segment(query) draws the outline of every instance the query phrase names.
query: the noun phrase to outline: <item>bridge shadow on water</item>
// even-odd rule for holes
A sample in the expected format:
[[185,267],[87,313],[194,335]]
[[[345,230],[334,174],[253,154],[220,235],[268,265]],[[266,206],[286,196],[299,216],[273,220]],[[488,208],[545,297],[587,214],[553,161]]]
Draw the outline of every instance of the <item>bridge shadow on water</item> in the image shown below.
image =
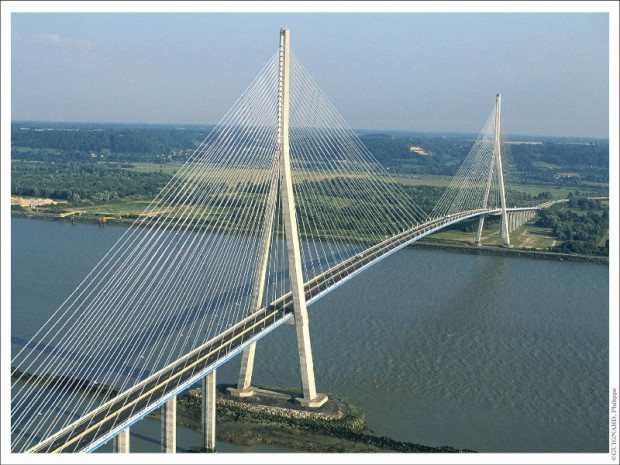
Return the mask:
[[[139,365],[139,360],[132,360],[119,365],[118,361],[123,353],[140,353],[148,357],[149,349],[154,350],[156,343],[184,330],[187,334],[191,334],[199,341],[199,336],[191,326],[196,323],[236,302],[247,301],[252,291],[252,282],[247,281],[224,292],[214,295],[200,303],[186,308],[179,312],[155,323],[140,331],[120,340],[105,350],[91,355],[59,348],[40,342],[29,341],[18,336],[12,336],[11,341],[14,345],[72,361],[82,366],[105,363],[104,368],[100,371],[105,377],[114,376],[122,376],[124,380],[130,379],[136,382],[146,378],[162,367],[151,368]],[[306,269],[319,269],[322,261],[332,265],[342,258],[343,254],[350,255],[359,252],[359,248],[350,246],[338,251],[339,257],[336,252],[306,264]],[[270,273],[267,278],[268,282],[284,283],[284,288],[288,289],[288,268]],[[105,380],[95,379],[90,372],[82,372],[77,368],[70,373],[64,375],[75,380],[96,381],[105,382]],[[192,346],[190,350],[217,335],[205,333],[202,342],[198,342]],[[180,344],[178,358],[184,355],[184,344]],[[44,371],[32,366],[30,371],[40,374]],[[280,296],[267,295],[268,299],[274,299]],[[21,368],[17,359],[16,367]],[[61,382],[60,389],[64,389]]]

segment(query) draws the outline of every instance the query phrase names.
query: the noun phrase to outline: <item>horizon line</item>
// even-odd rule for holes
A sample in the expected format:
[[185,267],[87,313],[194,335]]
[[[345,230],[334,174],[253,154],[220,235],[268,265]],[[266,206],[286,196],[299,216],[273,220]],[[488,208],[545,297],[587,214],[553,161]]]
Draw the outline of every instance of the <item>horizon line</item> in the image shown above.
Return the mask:
[[[11,125],[18,123],[36,123],[90,125],[110,125],[143,126],[179,126],[216,127],[218,123],[195,123],[161,122],[157,123],[151,122],[124,122],[102,121],[98,122],[92,121],[72,121],[48,120],[11,119]],[[474,135],[480,133],[477,131],[472,132],[441,130],[425,130],[403,129],[388,129],[366,128],[349,128],[355,132],[373,132],[377,133],[384,132],[401,132],[410,133],[433,134]],[[601,136],[580,136],[558,135],[526,134],[520,133],[507,134],[511,137],[527,137],[550,138],[581,139],[592,139],[601,140],[609,142],[610,136],[603,137]]]

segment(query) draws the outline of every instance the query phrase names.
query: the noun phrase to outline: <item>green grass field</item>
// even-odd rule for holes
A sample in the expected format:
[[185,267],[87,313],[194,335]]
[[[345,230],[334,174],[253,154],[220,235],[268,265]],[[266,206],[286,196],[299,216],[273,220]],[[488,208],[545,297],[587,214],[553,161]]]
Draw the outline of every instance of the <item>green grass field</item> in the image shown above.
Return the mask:
[[91,215],[122,216],[137,215],[141,214],[150,203],[148,200],[132,200],[130,201],[121,201],[113,203],[88,206],[82,206],[76,207],[76,209],[85,211],[87,214]]
[[402,185],[409,186],[421,186],[444,187],[448,186],[452,178],[444,176],[437,176],[427,175],[429,176],[414,175],[410,176],[394,175],[392,178],[394,182]]
[[139,172],[147,173],[150,172],[161,172],[172,176],[184,165],[181,163],[169,163],[163,164],[140,162],[132,162],[133,168],[125,168],[127,169]]
[[[543,249],[560,244],[554,236],[550,228],[543,228],[535,225],[536,221],[536,217],[510,233],[510,240],[511,244],[514,248],[525,249]],[[429,240],[453,243],[472,244],[475,240],[475,232],[466,232],[455,230],[443,230],[429,236]],[[482,236],[482,245],[499,246],[503,244],[498,228],[484,228]]]
[[[550,192],[554,198],[566,198],[571,191],[579,190],[579,187],[564,187],[543,185],[527,184],[513,184],[507,183],[507,189],[509,190],[522,192],[535,197],[543,192]],[[413,175],[409,176],[401,175],[392,175],[391,179],[392,181],[405,186],[420,186],[447,187],[453,178],[445,176],[421,175]],[[146,163],[132,163],[133,167],[128,169],[134,170],[140,172],[160,172],[171,175],[176,174],[183,165],[182,163],[170,163],[166,164]],[[321,180],[341,176],[339,173],[327,171],[318,176],[310,172],[297,173],[296,179],[304,179]],[[235,173],[243,178],[260,177],[264,176],[264,173],[258,173],[257,170],[249,169],[244,169]],[[605,192],[607,191],[608,185],[601,183],[587,182],[583,182],[582,190],[588,187]],[[202,176],[209,177],[208,172]]]
[[515,248],[532,249],[542,249],[555,246],[559,244],[559,241],[554,237],[551,228],[545,228],[534,225],[537,219],[534,219],[515,230],[510,234],[511,243]]

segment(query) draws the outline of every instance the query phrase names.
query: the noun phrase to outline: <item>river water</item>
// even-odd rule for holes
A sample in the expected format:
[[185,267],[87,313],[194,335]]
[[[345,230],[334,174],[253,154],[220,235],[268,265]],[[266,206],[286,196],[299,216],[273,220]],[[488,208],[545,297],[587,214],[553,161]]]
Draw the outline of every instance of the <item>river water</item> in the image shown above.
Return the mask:
[[[318,391],[350,399],[364,408],[368,425],[375,433],[431,446],[446,445],[486,452],[607,452],[608,334],[608,267],[601,265],[419,250],[414,247],[397,253],[354,278],[310,307],[310,327]],[[12,350],[19,350],[122,234],[125,228],[12,219]],[[299,386],[299,372],[294,326],[283,325],[257,344],[255,383]],[[132,451],[159,452],[159,423],[145,419],[132,427]],[[239,365],[238,357],[217,370],[218,383],[235,383]],[[179,427],[178,446],[180,451],[200,445],[199,433]],[[287,450],[260,446],[247,448],[217,443],[219,452],[275,452]]]

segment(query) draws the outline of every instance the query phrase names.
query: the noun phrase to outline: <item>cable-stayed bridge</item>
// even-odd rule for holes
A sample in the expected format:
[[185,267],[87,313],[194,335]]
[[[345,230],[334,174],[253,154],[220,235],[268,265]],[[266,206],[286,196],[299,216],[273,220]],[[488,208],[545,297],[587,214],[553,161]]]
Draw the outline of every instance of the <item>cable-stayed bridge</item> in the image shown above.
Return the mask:
[[486,216],[499,215],[502,240],[509,246],[510,232],[549,204],[506,207],[501,146],[501,99],[499,95],[481,132],[455,176],[430,214],[418,207],[410,193],[392,179],[343,120],[290,50],[288,30],[281,30],[279,48],[245,92],[143,213],[25,346],[13,358],[11,420],[13,452],[88,452],[114,438],[116,451],[129,452],[129,426],[157,408],[162,408],[162,449],[175,452],[176,396],[202,379],[205,448],[215,447],[215,369],[241,353],[241,370],[235,396],[252,396],[251,382],[256,342],[281,324],[292,319],[297,336],[303,392],[298,402],[309,409],[321,406],[328,398],[316,391],[307,306],[382,259],[429,234],[470,218],[479,218],[476,240],[479,244]]

